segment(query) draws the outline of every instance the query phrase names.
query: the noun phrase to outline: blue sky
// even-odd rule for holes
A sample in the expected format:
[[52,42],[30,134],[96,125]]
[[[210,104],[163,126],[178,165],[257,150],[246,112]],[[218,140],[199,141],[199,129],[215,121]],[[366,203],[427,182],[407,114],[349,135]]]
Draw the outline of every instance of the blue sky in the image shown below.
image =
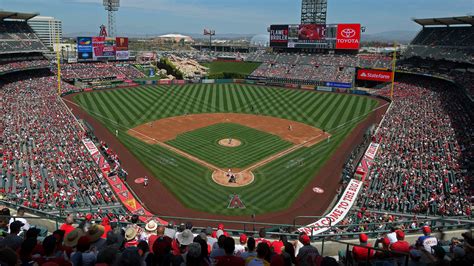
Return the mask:
[[[213,28],[218,33],[266,33],[266,29],[269,24],[299,23],[301,0],[121,0],[121,7],[117,15],[117,33],[131,33],[150,34],[174,32],[187,33],[201,33],[203,28]],[[410,20],[414,17],[432,17],[470,15],[474,15],[474,0],[397,0],[393,1],[381,0],[328,0],[328,23],[358,22],[367,27],[367,33],[375,33],[394,30],[420,30],[418,26]],[[38,12],[42,15],[53,16],[62,20],[65,33],[80,32],[98,32],[98,27],[106,22],[106,12],[102,6],[102,0],[0,0],[0,8],[6,10],[32,12]]]

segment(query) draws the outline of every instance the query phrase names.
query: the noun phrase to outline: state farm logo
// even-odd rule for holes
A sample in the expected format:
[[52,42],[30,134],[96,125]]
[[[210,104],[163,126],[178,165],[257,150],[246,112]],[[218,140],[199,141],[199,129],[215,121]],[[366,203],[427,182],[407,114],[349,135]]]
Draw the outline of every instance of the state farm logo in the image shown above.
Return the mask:
[[356,31],[354,29],[350,28],[346,28],[341,31],[341,36],[345,38],[352,38],[356,35]]
[[366,77],[367,76],[365,72],[360,75],[362,77]]

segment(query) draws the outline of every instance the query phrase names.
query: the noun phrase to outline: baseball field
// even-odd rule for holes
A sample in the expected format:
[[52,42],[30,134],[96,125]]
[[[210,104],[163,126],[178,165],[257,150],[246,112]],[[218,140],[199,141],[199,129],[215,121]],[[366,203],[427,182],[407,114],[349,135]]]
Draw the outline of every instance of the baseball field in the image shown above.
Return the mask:
[[[117,137],[124,146],[187,208],[207,213],[236,216],[274,212],[284,210],[293,204],[310,182],[314,183],[315,176],[321,176],[320,169],[357,125],[363,121],[379,104],[375,99],[345,94],[324,93],[241,84],[189,84],[176,86],[145,86],[133,88],[76,94],[73,100]],[[227,180],[217,182],[214,176],[217,172],[226,172],[230,170],[239,180],[240,174],[249,173],[252,177],[249,182],[235,186],[227,186]],[[228,208],[230,196],[238,194],[245,208]],[[318,186],[324,189],[328,181],[321,179]],[[160,194],[156,193],[152,198],[160,202]],[[129,183],[140,176],[130,176]],[[144,203],[153,206],[153,201]]]

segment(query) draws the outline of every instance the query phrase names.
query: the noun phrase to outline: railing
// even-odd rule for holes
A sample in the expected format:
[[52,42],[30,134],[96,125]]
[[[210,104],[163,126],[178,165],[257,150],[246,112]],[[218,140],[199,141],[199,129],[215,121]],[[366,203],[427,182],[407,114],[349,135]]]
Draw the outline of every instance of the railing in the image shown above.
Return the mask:
[[[345,258],[343,259],[344,265],[354,265],[353,261],[355,261],[349,248],[350,246],[355,247],[359,247],[367,249],[367,256],[364,262],[368,265],[370,265],[370,261],[377,260],[388,260],[385,258],[376,258],[375,253],[379,252],[379,253],[392,255],[393,259],[389,260],[397,260],[397,258],[402,258],[404,259],[398,262],[404,261],[404,264],[400,265],[408,265],[409,257],[409,253],[406,253],[388,250],[356,244],[344,242],[336,240],[331,241],[341,244],[346,245],[345,254]],[[341,258],[338,259],[341,261]]]

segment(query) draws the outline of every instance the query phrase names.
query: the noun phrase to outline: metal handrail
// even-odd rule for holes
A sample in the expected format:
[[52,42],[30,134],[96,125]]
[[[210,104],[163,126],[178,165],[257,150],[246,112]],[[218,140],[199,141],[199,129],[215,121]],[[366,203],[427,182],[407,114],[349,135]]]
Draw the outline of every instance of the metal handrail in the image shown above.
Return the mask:
[[[363,245],[350,243],[336,240],[332,240],[330,241],[346,245],[346,257],[344,263],[347,266],[348,264],[347,254],[349,254],[349,246],[357,247],[361,247],[367,249],[367,253],[366,264],[369,265],[369,261],[378,259],[376,258],[371,258],[371,255],[372,251],[376,251],[384,253],[388,253],[400,256],[404,256],[405,258],[405,264],[403,265],[408,265],[409,257],[410,254],[408,253],[401,252],[389,250],[382,249],[375,247],[365,246]],[[351,257],[353,260],[352,256]]]

